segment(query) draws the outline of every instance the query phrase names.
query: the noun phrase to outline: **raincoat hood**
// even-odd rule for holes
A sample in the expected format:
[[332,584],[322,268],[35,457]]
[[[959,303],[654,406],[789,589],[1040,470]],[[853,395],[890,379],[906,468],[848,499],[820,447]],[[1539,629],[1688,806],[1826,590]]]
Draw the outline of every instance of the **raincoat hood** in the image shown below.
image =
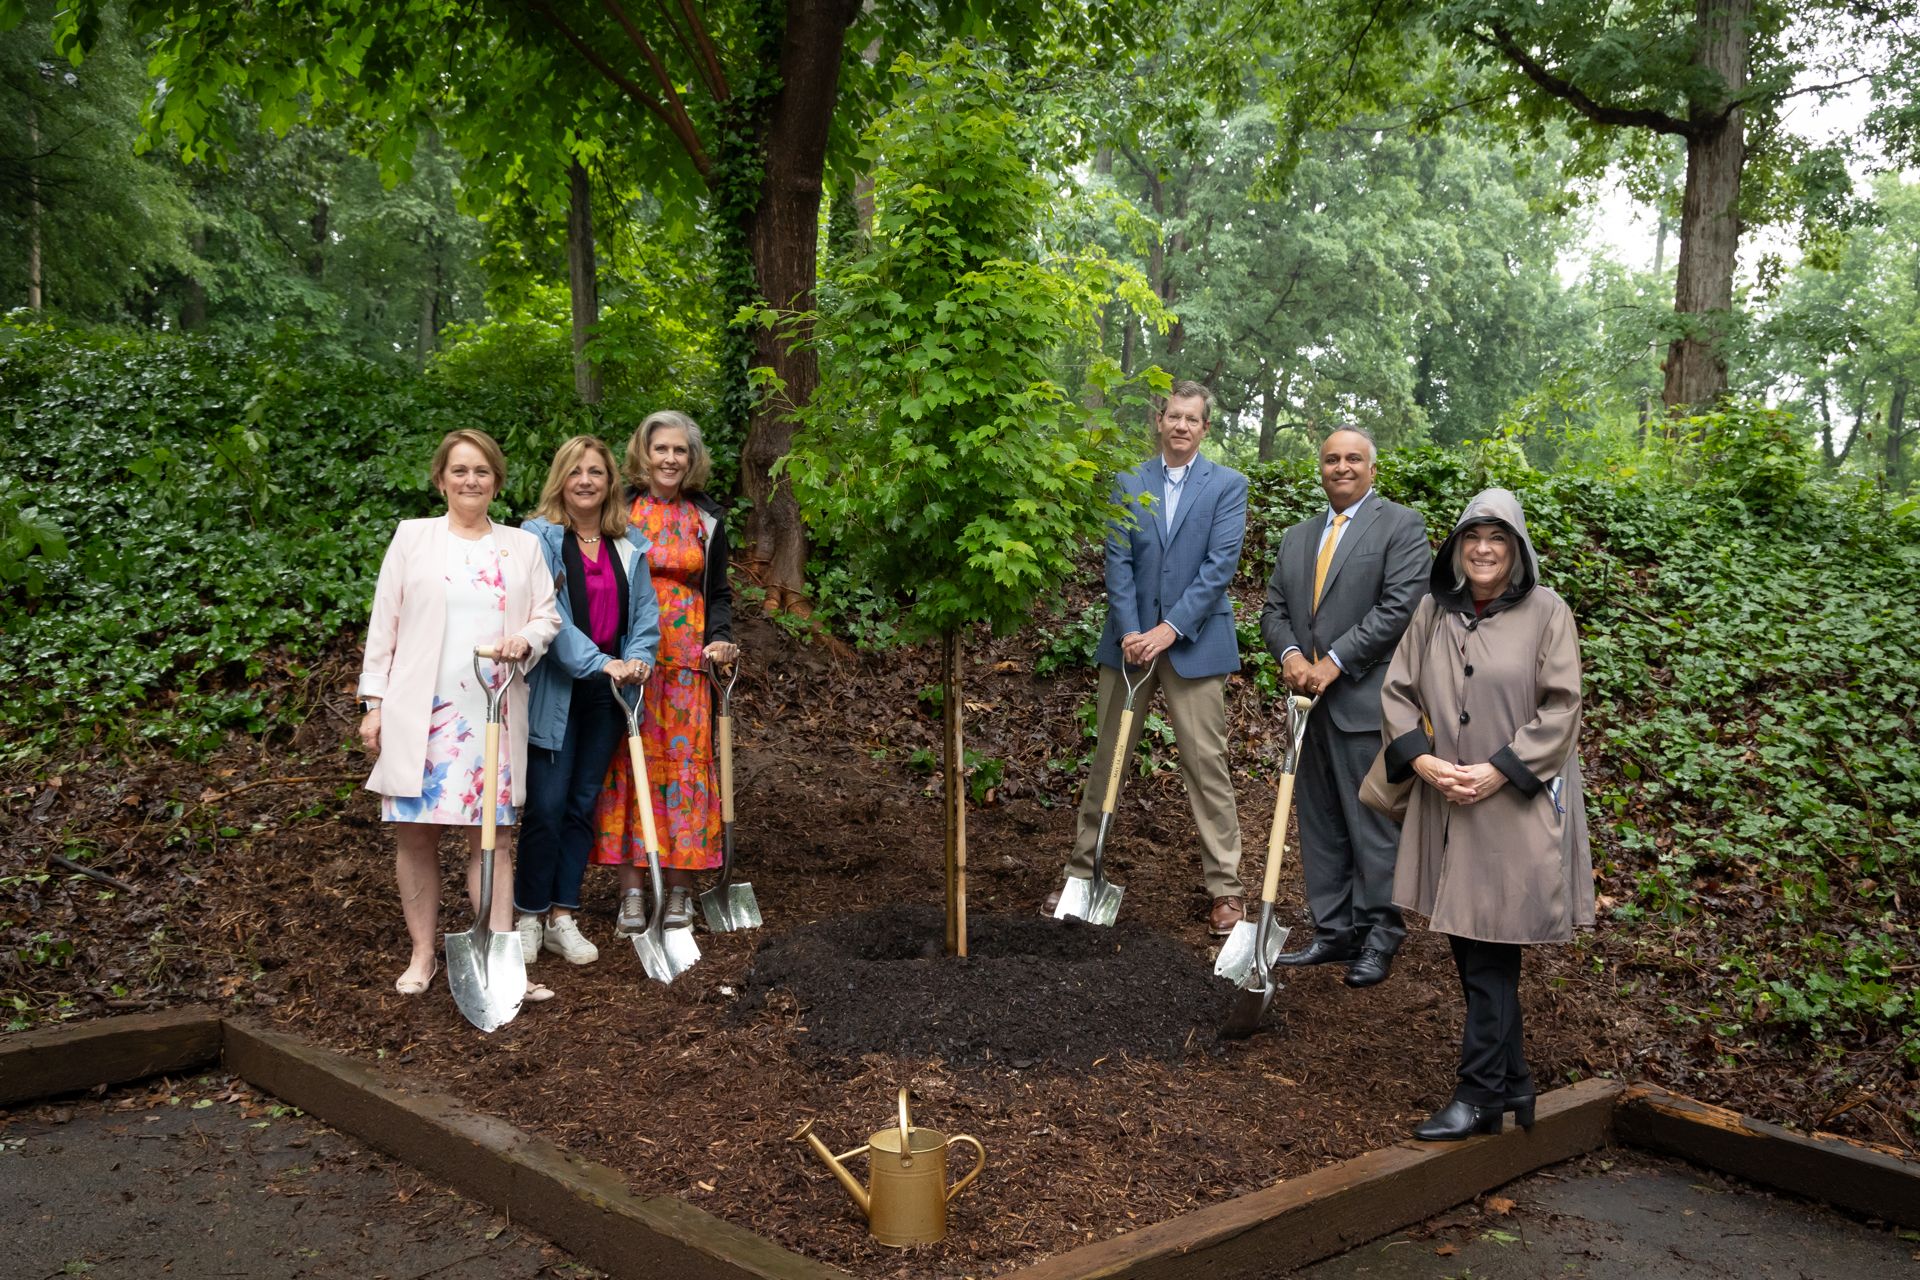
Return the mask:
[[1539,583],[1538,561],[1527,531],[1523,509],[1517,496],[1505,488],[1488,488],[1471,499],[1436,555],[1431,572],[1430,590],[1439,606],[1456,611],[1474,613],[1470,589],[1464,582],[1456,582],[1455,552],[1465,530],[1475,525],[1492,523],[1502,526],[1516,542],[1522,568],[1520,579],[1486,607],[1489,613],[1505,609],[1531,592]]

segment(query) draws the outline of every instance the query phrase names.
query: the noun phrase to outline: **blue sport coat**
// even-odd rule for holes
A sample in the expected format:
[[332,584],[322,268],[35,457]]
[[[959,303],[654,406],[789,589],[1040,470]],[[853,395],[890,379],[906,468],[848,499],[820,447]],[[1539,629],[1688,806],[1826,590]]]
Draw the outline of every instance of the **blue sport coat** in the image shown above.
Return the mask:
[[[1120,637],[1168,621],[1181,635],[1164,657],[1181,677],[1198,678],[1232,673],[1240,669],[1232,600],[1226,591],[1238,565],[1245,527],[1248,481],[1243,474],[1198,455],[1193,459],[1170,529],[1164,517],[1165,465],[1158,454],[1117,479],[1113,499],[1135,515],[1131,525],[1118,521],[1110,526],[1106,546],[1107,623],[1096,655],[1100,665],[1122,668]],[[1141,494],[1152,497],[1151,508],[1138,505]]]

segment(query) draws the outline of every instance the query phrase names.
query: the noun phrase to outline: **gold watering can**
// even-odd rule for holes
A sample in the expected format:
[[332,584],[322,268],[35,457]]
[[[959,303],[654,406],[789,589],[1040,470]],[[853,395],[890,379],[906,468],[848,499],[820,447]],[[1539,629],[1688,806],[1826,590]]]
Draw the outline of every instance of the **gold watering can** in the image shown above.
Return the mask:
[[[897,1126],[872,1133],[867,1144],[836,1156],[812,1131],[814,1121],[808,1119],[788,1140],[805,1140],[832,1171],[868,1219],[871,1235],[881,1245],[898,1246],[938,1242],[947,1234],[947,1203],[977,1177],[986,1163],[984,1149],[978,1140],[966,1134],[949,1137],[935,1130],[914,1127],[909,1118],[907,1087],[899,1089]],[[972,1146],[977,1156],[975,1167],[951,1188],[946,1187],[947,1149],[958,1142]],[[865,1153],[869,1156],[871,1189],[863,1188],[843,1162]]]

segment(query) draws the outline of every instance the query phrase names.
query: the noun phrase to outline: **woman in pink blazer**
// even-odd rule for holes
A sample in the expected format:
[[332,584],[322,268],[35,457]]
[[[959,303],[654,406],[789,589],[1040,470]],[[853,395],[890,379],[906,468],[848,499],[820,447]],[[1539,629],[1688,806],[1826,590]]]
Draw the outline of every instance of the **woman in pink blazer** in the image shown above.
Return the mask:
[[[437,969],[440,834],[446,825],[468,828],[468,889],[478,910],[485,692],[475,681],[472,656],[477,645],[495,645],[504,662],[538,661],[559,627],[552,580],[534,536],[492,521],[488,512],[505,479],[506,461],[497,443],[477,429],[446,434],[434,456],[431,481],[448,502],[445,516],[401,521],[387,551],[378,576],[359,688],[363,713],[359,737],[376,760],[366,786],[381,795],[382,819],[395,824],[397,881],[411,945],[410,963],[394,985],[404,996],[424,992]],[[526,767],[527,687],[517,679],[502,710],[508,758],[503,761],[496,821],[512,825]],[[491,924],[499,933],[513,930],[511,841],[503,834],[495,853]]]

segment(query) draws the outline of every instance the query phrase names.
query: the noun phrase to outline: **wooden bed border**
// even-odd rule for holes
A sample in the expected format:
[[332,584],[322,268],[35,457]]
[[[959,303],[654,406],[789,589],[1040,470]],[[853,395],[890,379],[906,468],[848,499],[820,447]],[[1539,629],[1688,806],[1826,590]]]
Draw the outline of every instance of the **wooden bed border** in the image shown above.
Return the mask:
[[[433,1092],[288,1035],[205,1008],[118,1017],[0,1037],[0,1107],[219,1064],[261,1089],[489,1205],[613,1276],[705,1280],[849,1280],[847,1272],[816,1262],[673,1197],[634,1195],[621,1174]],[[1820,1133],[1809,1137],[1657,1089],[1594,1079],[1541,1096],[1536,1128],[1454,1144],[1404,1142],[1163,1222],[1053,1256],[1010,1274],[1006,1280],[1250,1280],[1301,1267],[1431,1217],[1521,1176],[1618,1141],[1668,1154],[1751,1181],[1910,1227],[1920,1226],[1920,1165],[1899,1152]]]

